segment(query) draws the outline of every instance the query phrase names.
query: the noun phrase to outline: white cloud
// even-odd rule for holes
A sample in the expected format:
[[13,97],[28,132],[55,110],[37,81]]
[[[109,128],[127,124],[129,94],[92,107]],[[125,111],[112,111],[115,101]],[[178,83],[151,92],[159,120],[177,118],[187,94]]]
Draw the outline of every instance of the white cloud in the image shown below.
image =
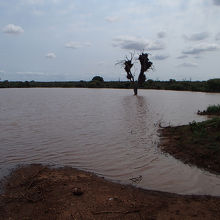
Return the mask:
[[24,4],[37,5],[42,5],[46,3],[51,4],[51,3],[54,4],[52,3],[56,4],[62,1],[60,0],[22,0],[23,5]]
[[50,2],[57,4],[63,1],[64,0],[50,0]]
[[82,44],[82,47],[91,47],[93,45],[89,42],[80,43]]
[[120,17],[116,16],[107,16],[109,17],[105,17],[105,19],[106,21],[111,23],[118,22],[120,19]]
[[220,0],[213,0],[214,5],[218,5],[217,6],[219,5],[220,7]]
[[102,66],[106,63],[104,61],[100,61],[96,64],[99,66]]
[[193,57],[195,58],[193,59],[200,59],[202,57],[198,55]]
[[192,41],[198,41],[206,39],[209,37],[209,33],[207,32],[202,32],[198,33],[195,33],[189,36],[184,35],[183,37],[187,40]]
[[196,67],[199,65],[197,63],[189,62],[185,62],[178,65],[180,67]]
[[164,60],[168,58],[170,56],[168,55],[161,54],[159,55],[152,56],[152,59],[157,60]]
[[140,50],[138,51],[145,50],[161,50],[165,48],[164,44],[162,42],[156,41],[152,41],[135,37],[127,36],[120,36],[113,39],[113,46],[123,48],[121,49],[136,50]]
[[79,42],[75,42],[71,41],[65,44],[66,49],[67,48],[69,48],[76,49],[81,47],[81,44]]
[[55,53],[49,52],[51,53],[46,54],[46,57],[50,59],[56,58],[56,57]]
[[3,70],[0,70],[0,79],[1,81],[1,77],[5,75],[3,74],[7,73]]
[[91,43],[89,42],[83,42],[85,43],[80,42],[76,42],[70,41],[71,42],[67,42],[65,45],[66,48],[76,49],[84,47],[90,47],[91,45]]
[[218,33],[217,35],[216,33],[216,38],[214,39],[219,40],[220,40],[220,33]]
[[166,36],[166,32],[162,31],[157,33],[158,38],[165,38]]
[[37,5],[41,4],[40,5],[44,3],[46,1],[44,0],[22,0],[22,3],[25,4],[29,4],[34,5],[39,4]]
[[219,49],[220,48],[219,45],[212,43],[214,44],[206,43],[202,43],[197,45],[196,45],[193,47],[186,49],[181,52],[184,54],[190,54],[194,55],[203,53],[204,52],[215,51]]
[[42,72],[35,72],[29,71],[25,71],[23,72],[16,72],[16,74],[23,75],[48,75],[46,73]]
[[19,34],[24,32],[23,28],[19,26],[17,26],[13,24],[9,24],[7,25],[3,28],[3,32],[9,34]]
[[45,11],[37,9],[33,9],[32,11],[32,15],[33,14],[37,16],[40,16],[45,15]]

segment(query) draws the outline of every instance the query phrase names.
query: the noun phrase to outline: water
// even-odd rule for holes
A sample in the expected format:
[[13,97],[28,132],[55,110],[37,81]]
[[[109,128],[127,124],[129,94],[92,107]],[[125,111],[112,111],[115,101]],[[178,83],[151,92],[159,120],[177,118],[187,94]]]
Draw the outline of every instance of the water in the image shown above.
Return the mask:
[[19,164],[39,163],[61,165],[67,165],[94,172],[109,179],[123,183],[131,183],[131,178],[142,175],[144,179],[137,185],[143,188],[186,194],[199,194],[220,195],[220,177],[197,168],[188,166],[168,155],[163,154],[158,147],[159,139],[158,129],[159,123],[163,125],[182,125],[194,120],[199,121],[206,119],[205,115],[199,117],[196,113],[198,109],[203,110],[210,104],[219,104],[220,94],[150,90],[141,90],[138,97],[133,96],[132,90],[92,89],[65,89],[57,88],[41,89],[0,89],[0,176],[5,175],[9,169]]

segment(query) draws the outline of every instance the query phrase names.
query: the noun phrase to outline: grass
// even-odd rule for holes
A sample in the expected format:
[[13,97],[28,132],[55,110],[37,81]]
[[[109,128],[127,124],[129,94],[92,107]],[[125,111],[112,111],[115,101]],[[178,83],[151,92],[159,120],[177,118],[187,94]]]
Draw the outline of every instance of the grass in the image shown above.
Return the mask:
[[179,159],[190,164],[198,165],[197,166],[208,170],[215,173],[220,173],[220,118],[218,117],[213,118],[213,119],[201,122],[197,122],[193,121],[187,125],[182,126],[172,127],[165,128],[164,132],[164,136],[169,138],[169,142],[167,146],[163,147],[164,151],[168,152],[178,159]]
[[208,106],[206,110],[202,111],[200,111],[196,112],[200,115],[220,115],[220,104],[216,105],[212,105]]
[[212,105],[208,106],[207,110],[206,111],[207,113],[211,113],[215,114],[216,113],[220,113],[220,104],[218,105]]
[[204,130],[204,129],[206,130],[211,127],[216,128],[220,128],[220,118],[216,118],[218,117],[214,118],[213,119],[201,122],[196,122],[194,121],[190,123],[189,124],[191,131],[195,132],[196,131],[200,131],[200,132]]
[[220,142],[219,144],[220,138],[220,118],[216,118],[202,122],[198,122],[198,123],[194,121],[191,123],[189,123],[189,125],[191,132],[191,140],[195,143],[201,144],[200,146],[215,150],[220,151]]

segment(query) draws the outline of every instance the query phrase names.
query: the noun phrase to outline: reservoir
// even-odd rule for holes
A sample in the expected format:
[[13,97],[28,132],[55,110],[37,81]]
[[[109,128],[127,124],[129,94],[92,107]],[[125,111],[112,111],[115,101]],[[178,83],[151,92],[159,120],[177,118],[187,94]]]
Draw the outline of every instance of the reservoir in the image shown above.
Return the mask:
[[158,147],[160,139],[158,131],[159,126],[178,125],[188,124],[189,122],[206,120],[207,116],[200,116],[196,114],[197,110],[205,110],[209,104],[219,104],[220,94],[208,93],[153,90],[140,90],[138,96],[133,96],[133,90],[105,89],[30,88],[26,89],[0,89],[0,178],[8,173],[10,169],[20,164],[40,163],[59,166],[70,166],[92,172],[111,180],[126,184],[132,184],[130,179],[142,176],[142,180],[136,185],[142,188],[183,194],[216,195],[220,196],[220,177],[192,166],[186,165],[167,154],[162,153]]

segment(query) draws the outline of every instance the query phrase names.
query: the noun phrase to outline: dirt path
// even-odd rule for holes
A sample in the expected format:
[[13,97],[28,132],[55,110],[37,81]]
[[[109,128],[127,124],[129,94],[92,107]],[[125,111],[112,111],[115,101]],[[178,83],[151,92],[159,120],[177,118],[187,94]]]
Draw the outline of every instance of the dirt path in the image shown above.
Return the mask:
[[130,186],[122,185],[110,182],[93,174],[67,167],[58,169],[50,168],[40,165],[29,165],[15,170],[5,182],[5,191],[0,197],[0,219],[21,220],[27,220],[34,219],[38,220],[45,219],[69,220],[104,219],[180,219],[220,219],[220,197],[196,196],[184,196],[173,194],[140,189]]

